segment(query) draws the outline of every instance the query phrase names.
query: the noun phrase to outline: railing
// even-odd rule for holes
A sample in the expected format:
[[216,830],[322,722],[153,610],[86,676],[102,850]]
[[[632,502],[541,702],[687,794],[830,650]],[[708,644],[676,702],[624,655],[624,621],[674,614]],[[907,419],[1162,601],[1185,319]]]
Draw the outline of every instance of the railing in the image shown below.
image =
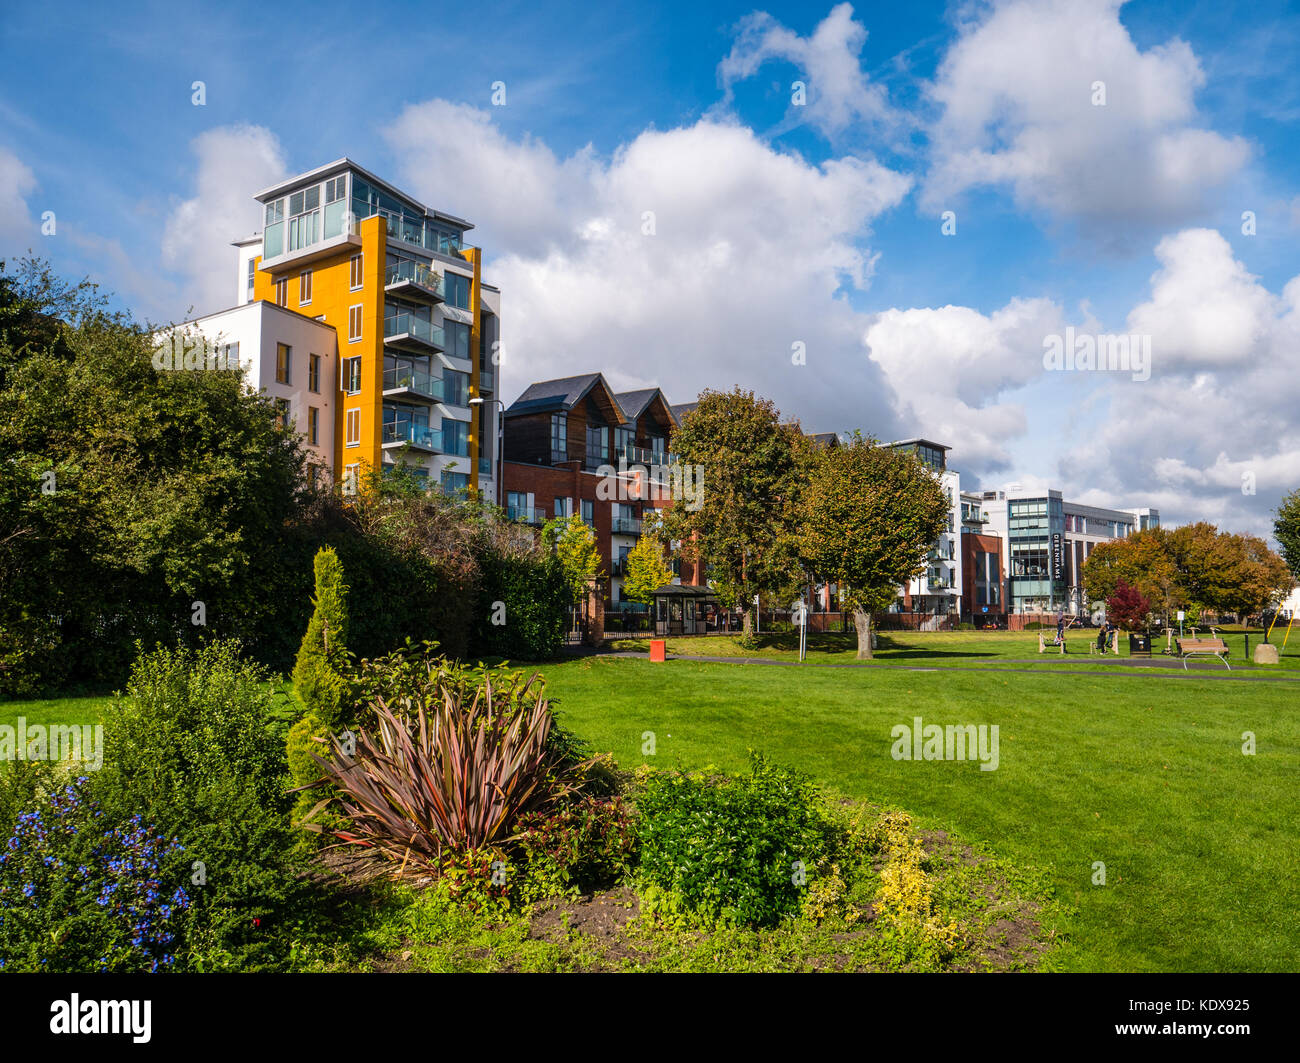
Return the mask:
[[611,566],[611,576],[618,577],[626,575],[627,569],[627,563],[626,558],[617,558],[612,561]]
[[407,388],[439,401],[445,401],[446,390],[444,379],[422,371],[404,367],[388,367],[383,372],[383,387],[385,391],[403,388]]
[[508,520],[528,524],[544,524],[546,519],[544,509],[537,507],[526,507],[506,506],[506,515]]
[[495,375],[494,371],[480,367],[479,372],[479,384],[480,390],[495,391]]
[[618,517],[614,517],[611,523],[611,532],[617,534],[624,534],[639,535],[642,528],[642,522],[640,518]]
[[384,318],[384,338],[407,335],[443,350],[445,346],[445,341],[443,329],[410,313],[403,312]]
[[442,433],[427,426],[408,421],[385,422],[382,429],[382,442],[386,444],[391,443],[408,442],[415,446],[434,451],[442,451]]
[[945,590],[951,588],[951,583],[948,579],[940,577],[941,578],[927,578],[927,583],[930,589]]
[[598,470],[601,466],[610,464],[610,456],[608,451],[593,453],[589,451],[583,459],[583,467],[588,470]]
[[570,460],[567,450],[552,448],[550,452],[550,460],[552,464],[563,463]]
[[385,284],[389,286],[400,283],[411,283],[440,299],[444,299],[444,276],[427,265],[408,259],[401,259],[387,266]]

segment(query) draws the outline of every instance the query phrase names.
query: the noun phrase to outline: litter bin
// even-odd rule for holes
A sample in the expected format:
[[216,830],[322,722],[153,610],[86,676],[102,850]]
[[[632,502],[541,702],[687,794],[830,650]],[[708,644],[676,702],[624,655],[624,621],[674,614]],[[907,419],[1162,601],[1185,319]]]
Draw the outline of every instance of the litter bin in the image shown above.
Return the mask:
[[1149,634],[1130,633],[1128,637],[1129,641],[1129,653],[1130,657],[1151,657],[1151,640]]
[[665,640],[653,639],[650,643],[650,660],[653,662],[666,662],[666,645]]

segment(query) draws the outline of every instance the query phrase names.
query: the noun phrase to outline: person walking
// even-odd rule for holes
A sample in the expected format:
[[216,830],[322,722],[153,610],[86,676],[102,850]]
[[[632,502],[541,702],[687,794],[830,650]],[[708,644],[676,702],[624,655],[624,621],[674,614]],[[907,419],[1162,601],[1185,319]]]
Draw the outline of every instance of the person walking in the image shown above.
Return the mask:
[[1099,653],[1104,655],[1108,639],[1108,634],[1110,626],[1108,621],[1101,623],[1097,641],[1097,649]]
[[1056,624],[1056,636],[1055,645],[1064,645],[1065,620],[1063,612],[1058,613]]

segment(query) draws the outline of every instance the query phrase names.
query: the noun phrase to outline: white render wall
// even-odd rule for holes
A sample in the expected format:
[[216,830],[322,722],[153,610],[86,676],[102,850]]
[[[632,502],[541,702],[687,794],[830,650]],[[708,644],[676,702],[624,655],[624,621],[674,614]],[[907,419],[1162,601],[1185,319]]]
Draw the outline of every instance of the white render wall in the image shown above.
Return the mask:
[[[302,436],[309,460],[333,473],[335,411],[339,384],[337,338],[334,328],[263,300],[197,319],[189,325],[215,345],[238,343],[241,368],[247,385],[274,398],[288,400],[289,416]],[[288,385],[276,381],[277,344],[286,343],[291,349],[290,376]],[[321,357],[319,392],[309,391],[309,354]],[[307,442],[309,406],[318,409],[318,442],[314,445]]]

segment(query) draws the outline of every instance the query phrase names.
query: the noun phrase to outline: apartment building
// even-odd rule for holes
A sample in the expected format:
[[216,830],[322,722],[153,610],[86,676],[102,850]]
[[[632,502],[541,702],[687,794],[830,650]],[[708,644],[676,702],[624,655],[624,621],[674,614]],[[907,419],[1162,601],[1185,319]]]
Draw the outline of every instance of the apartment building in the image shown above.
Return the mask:
[[959,472],[948,468],[947,457],[950,446],[926,439],[914,438],[884,444],[886,448],[913,453],[937,478],[949,502],[949,511],[944,529],[927,553],[925,571],[902,587],[894,611],[937,615],[961,615],[963,579],[961,543],[961,493]]
[[179,334],[190,366],[175,365],[168,368],[241,370],[247,385],[272,397],[284,424],[294,426],[303,439],[311,468],[332,475],[336,451],[335,427],[338,401],[338,344],[334,328],[298,312],[264,301],[249,302],[202,317],[158,338],[171,348],[174,364]]
[[[330,418],[330,471],[339,482],[365,468],[386,469],[399,462],[446,490],[478,489],[488,498],[496,497],[497,386],[494,355],[499,342],[500,293],[481,278],[481,250],[466,243],[470,222],[428,207],[345,157],[255,193],[266,221],[261,232],[237,241],[239,305],[270,305],[327,327],[335,336],[332,365],[320,364],[322,394],[329,395],[317,416]],[[291,345],[287,356],[276,348],[277,367],[286,356],[288,376],[314,379],[310,349]],[[273,352],[259,349],[249,360],[265,364]]]
[[1083,588],[1082,567],[1094,548],[1101,543],[1124,538],[1136,531],[1159,527],[1159,511],[1152,508],[1117,510],[1066,502],[1060,490],[1016,490],[983,492],[981,501],[990,530],[1002,538],[1007,550],[1006,601],[1010,613],[1050,613],[1060,611],[1076,616],[1095,615],[1099,603],[1090,603]]
[[[647,513],[670,504],[669,484],[663,482],[658,470],[676,461],[666,448],[678,421],[669,403],[658,387],[616,394],[600,372],[533,383],[506,409],[502,473],[505,507],[508,518],[538,527],[553,517],[577,515],[593,528],[608,580],[606,611],[640,611],[642,606],[623,600],[622,585],[627,555],[640,537]],[[703,585],[700,566],[674,562],[675,582]]]
[[990,519],[983,509],[981,492],[974,491],[960,491],[960,542],[962,602],[962,616],[978,625],[1001,626],[1005,619],[1006,604],[1005,597],[1004,539],[987,528]]

